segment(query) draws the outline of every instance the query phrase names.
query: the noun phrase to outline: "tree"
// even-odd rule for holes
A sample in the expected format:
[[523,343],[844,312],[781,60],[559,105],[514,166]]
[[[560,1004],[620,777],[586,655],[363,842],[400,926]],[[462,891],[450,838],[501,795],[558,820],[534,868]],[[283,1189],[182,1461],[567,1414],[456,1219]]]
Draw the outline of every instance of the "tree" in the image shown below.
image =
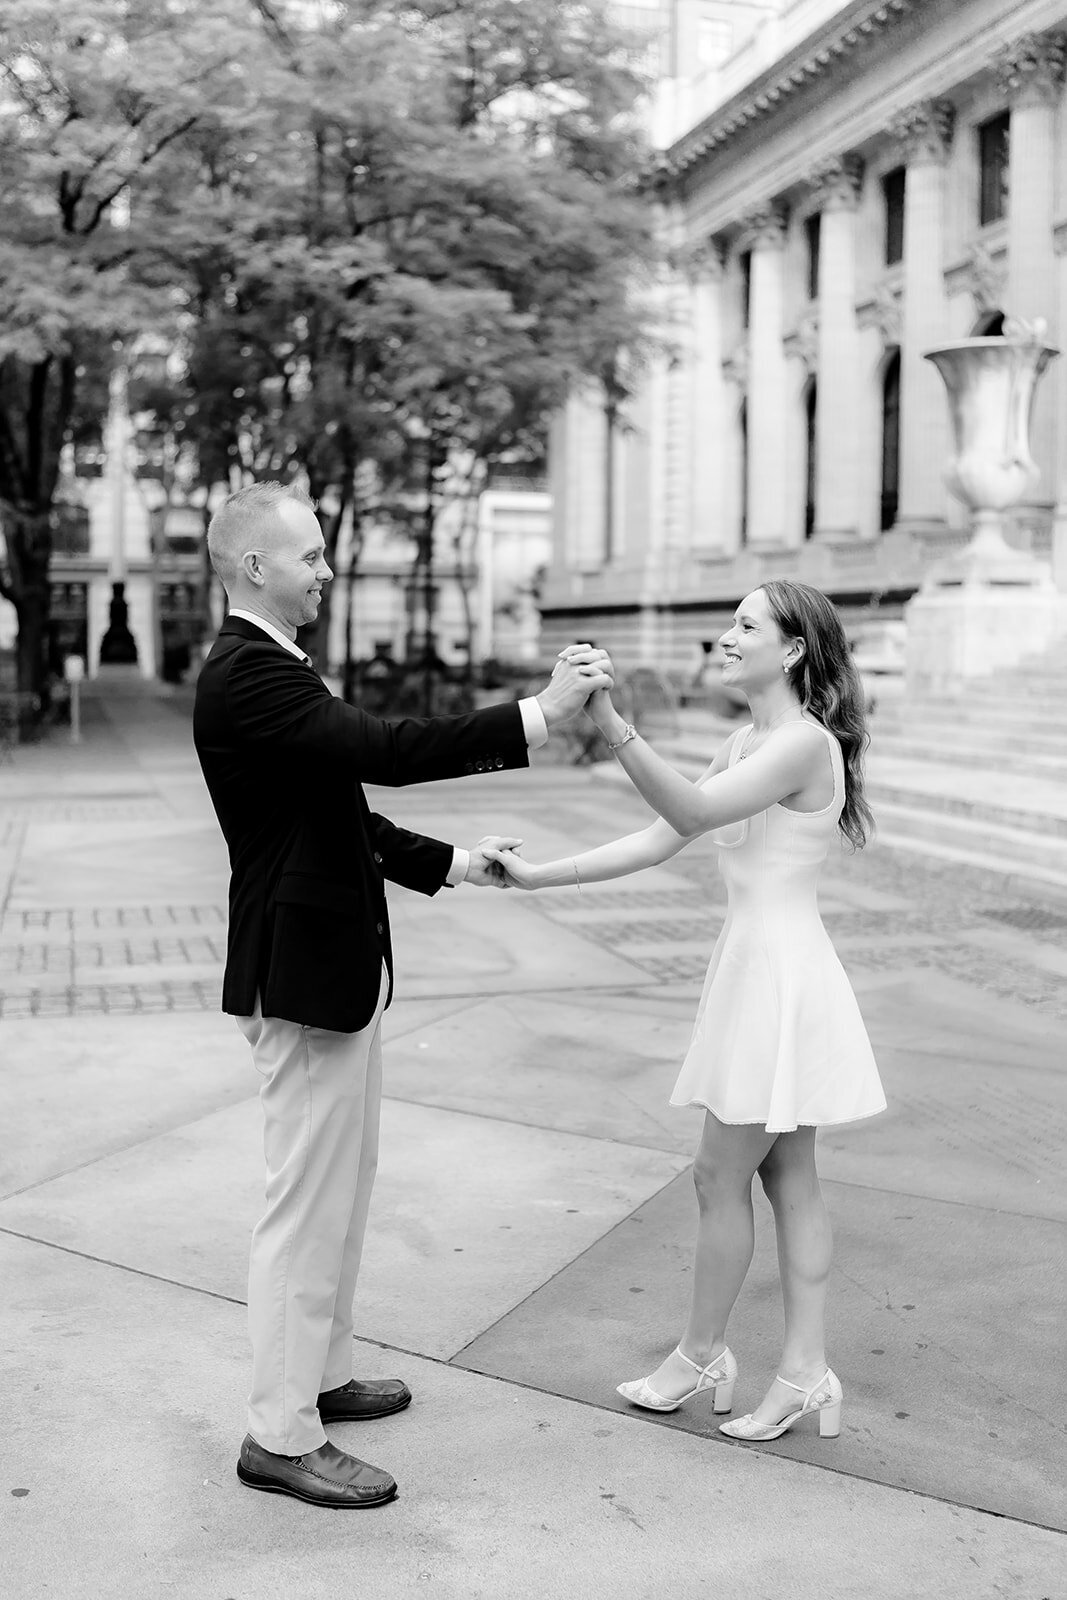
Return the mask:
[[42,698],[46,691],[46,649],[53,508],[62,447],[75,423],[89,427],[93,419],[77,412],[87,370],[111,341],[123,338],[165,310],[170,289],[153,272],[151,178],[165,153],[201,123],[219,118],[218,104],[233,108],[234,66],[255,52],[242,0],[161,6],[150,0],[80,0],[76,6],[54,6],[46,0],[7,0],[0,24],[0,523],[3,535],[0,593],[14,604],[18,620],[17,669],[19,690]]
[[[440,486],[463,461],[486,467],[539,439],[572,385],[608,371],[616,349],[641,350],[649,324],[640,296],[656,261],[653,215],[633,187],[644,156],[637,114],[642,89],[624,36],[608,24],[602,0],[416,0],[400,9],[390,0],[195,0],[86,0],[60,9],[42,0],[8,0],[0,30],[0,277],[0,516],[7,545],[1,587],[18,609],[20,685],[43,686],[50,520],[61,448],[72,428],[99,349],[148,328],[165,335],[179,359],[146,413],[202,490],[302,472],[320,503],[328,551],[334,555],[341,523],[389,508],[413,528],[417,564],[429,594]],[[416,502],[409,487],[419,472],[425,491]]]
[[[632,189],[643,152],[635,112],[641,89],[622,39],[596,3],[494,0],[396,7],[365,0],[310,15],[305,6],[274,4],[268,18],[276,59],[255,125],[186,141],[172,156],[171,193],[191,196],[198,228],[171,267],[184,273],[191,432],[204,448],[225,446],[230,477],[306,473],[312,493],[329,508],[322,519],[330,559],[343,518],[386,513],[412,530],[419,588],[429,597],[434,534],[443,491],[463,459],[484,469],[513,452],[536,446],[573,382],[602,374],[621,339],[635,352],[647,341],[647,317],[639,298],[656,259],[652,213]],[[321,654],[329,613],[325,604],[310,649]],[[356,484],[375,485],[374,506],[359,503]]]

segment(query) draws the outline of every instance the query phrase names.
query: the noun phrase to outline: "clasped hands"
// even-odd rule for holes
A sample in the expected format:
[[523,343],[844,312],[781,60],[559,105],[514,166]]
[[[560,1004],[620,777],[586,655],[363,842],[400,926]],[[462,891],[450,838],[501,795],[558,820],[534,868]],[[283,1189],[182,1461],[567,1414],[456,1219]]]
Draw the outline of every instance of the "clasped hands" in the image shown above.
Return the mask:
[[[607,652],[586,644],[574,644],[560,652],[548,686],[537,697],[549,729],[570,718],[583,708],[597,726],[613,709],[609,694],[614,682],[614,667]],[[533,868],[518,856],[523,840],[506,836],[486,836],[470,851],[470,864],[465,881],[480,886],[534,889]]]

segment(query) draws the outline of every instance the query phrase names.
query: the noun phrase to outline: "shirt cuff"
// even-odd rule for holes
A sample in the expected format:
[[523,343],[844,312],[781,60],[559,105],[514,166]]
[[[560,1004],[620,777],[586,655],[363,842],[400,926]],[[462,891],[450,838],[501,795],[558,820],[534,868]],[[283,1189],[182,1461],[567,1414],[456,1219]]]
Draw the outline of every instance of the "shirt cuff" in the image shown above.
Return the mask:
[[542,710],[536,698],[530,697],[519,700],[519,706],[522,717],[525,738],[529,749],[537,749],[547,744],[549,736],[547,724]]
[[452,864],[446,876],[446,884],[453,887],[457,886],[465,880],[470,865],[470,851],[460,847],[454,847]]

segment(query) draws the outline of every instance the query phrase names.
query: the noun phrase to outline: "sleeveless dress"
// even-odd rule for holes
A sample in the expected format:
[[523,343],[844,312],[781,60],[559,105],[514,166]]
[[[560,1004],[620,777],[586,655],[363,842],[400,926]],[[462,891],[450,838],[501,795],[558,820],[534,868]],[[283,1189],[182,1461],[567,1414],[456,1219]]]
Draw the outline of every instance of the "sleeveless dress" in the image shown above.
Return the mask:
[[[728,889],[728,913],[710,961],[691,1041],[669,1104],[707,1108],[725,1124],[762,1124],[769,1133],[848,1122],[884,1111],[886,1103],[867,1033],[851,986],[823,924],[817,905],[817,880],[836,834],[845,796],[844,762],[837,738],[814,722],[828,738],[835,790],[830,805],[816,812],[797,812],[777,804],[743,822],[716,831],[720,868]],[[727,765],[735,765],[752,730],[751,725],[735,733]]]

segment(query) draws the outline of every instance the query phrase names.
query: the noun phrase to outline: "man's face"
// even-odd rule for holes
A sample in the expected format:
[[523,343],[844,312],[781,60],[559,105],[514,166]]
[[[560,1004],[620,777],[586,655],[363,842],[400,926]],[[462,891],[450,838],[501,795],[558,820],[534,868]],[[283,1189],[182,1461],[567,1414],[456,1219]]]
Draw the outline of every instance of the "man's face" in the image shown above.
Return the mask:
[[257,553],[257,570],[261,578],[261,602],[278,620],[294,630],[315,621],[318,613],[323,585],[332,579],[333,574],[325,559],[325,547],[318,519],[312,509],[296,501],[284,500],[277,506],[271,528]]

